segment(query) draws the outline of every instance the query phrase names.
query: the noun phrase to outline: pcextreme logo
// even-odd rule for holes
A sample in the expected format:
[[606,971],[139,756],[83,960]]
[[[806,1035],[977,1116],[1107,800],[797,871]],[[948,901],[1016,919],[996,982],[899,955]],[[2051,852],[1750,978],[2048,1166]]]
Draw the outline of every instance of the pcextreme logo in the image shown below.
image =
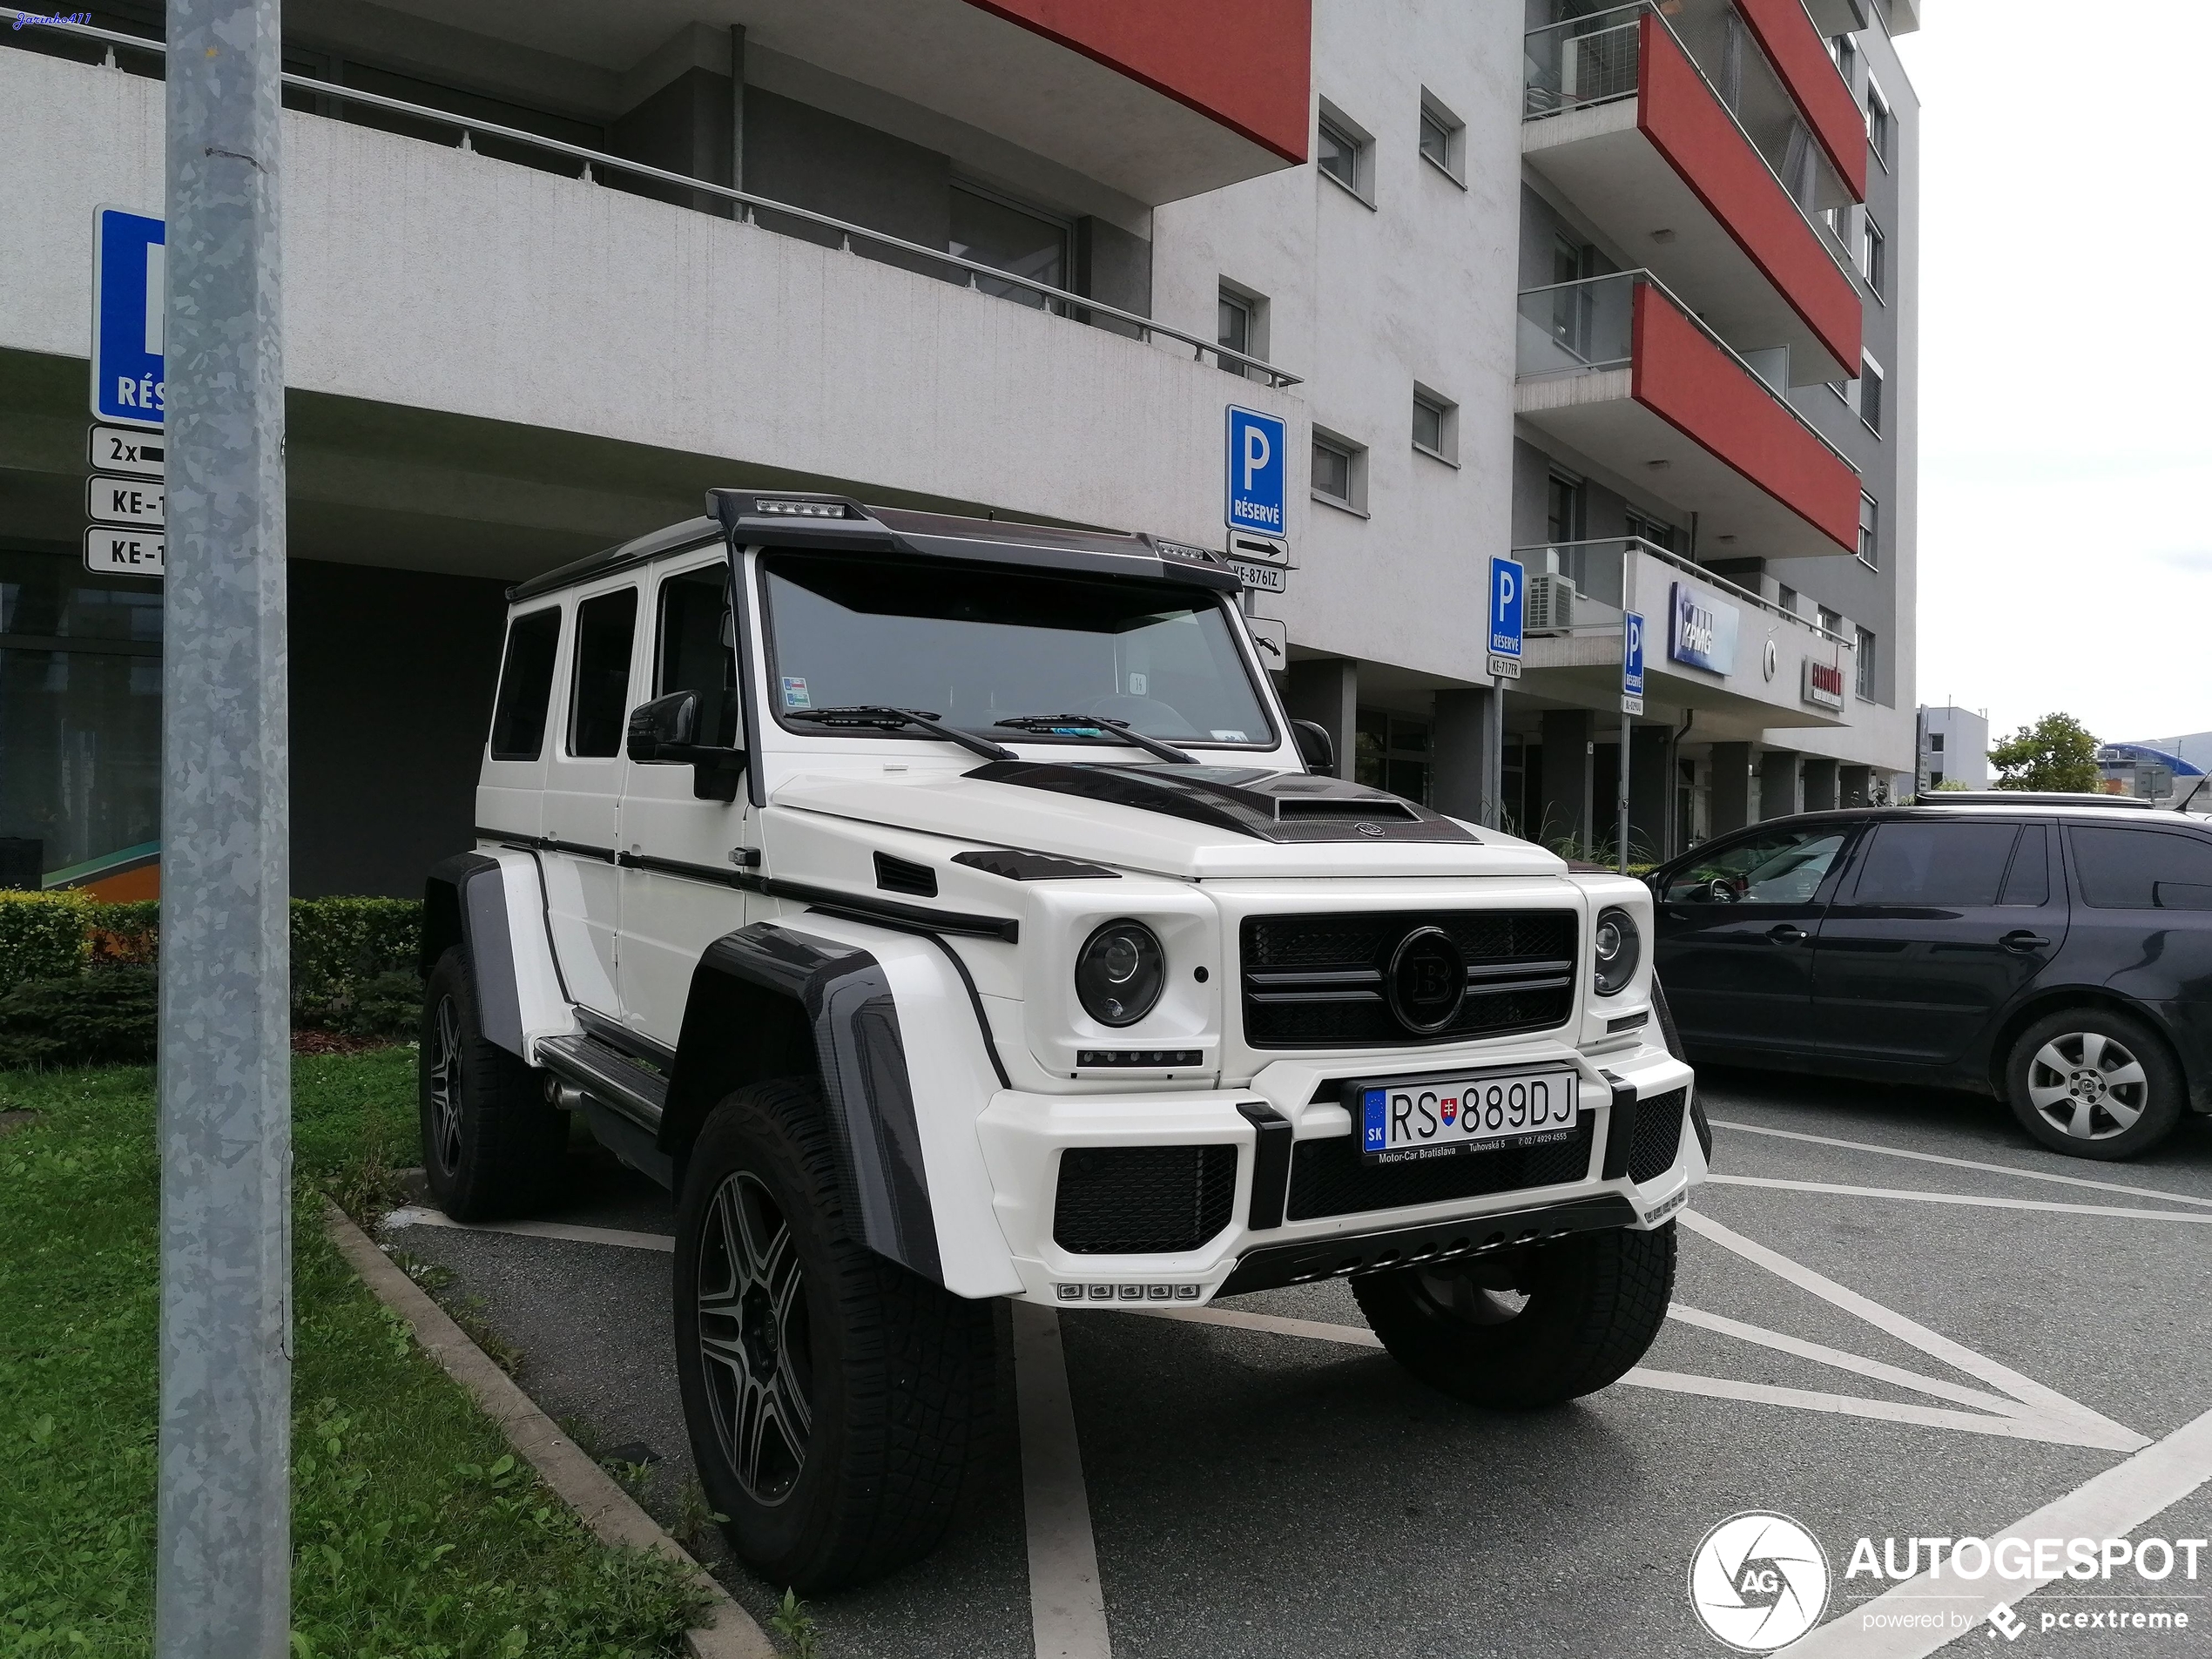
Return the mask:
[[1831,1575],[1824,1549],[1808,1530],[1787,1516],[1764,1512],[1746,1512],[1725,1519],[1707,1534],[1692,1557],[1689,1577],[1689,1600],[1701,1622],[1714,1637],[1739,1652],[1764,1654],[1783,1648],[1817,1625],[1828,1602]]

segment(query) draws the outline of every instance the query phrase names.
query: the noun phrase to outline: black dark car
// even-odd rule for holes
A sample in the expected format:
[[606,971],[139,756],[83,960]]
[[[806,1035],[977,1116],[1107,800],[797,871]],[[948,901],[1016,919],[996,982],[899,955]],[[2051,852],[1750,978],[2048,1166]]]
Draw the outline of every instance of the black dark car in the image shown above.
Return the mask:
[[1694,1059],[1979,1089],[2007,1101],[2025,1129],[2050,1146],[2084,1158],[2125,1159],[2163,1140],[2187,1110],[2212,1111],[2212,824],[2201,818],[2098,798],[1990,793],[1777,819],[1706,842],[1656,871],[1658,968],[1683,1041]]

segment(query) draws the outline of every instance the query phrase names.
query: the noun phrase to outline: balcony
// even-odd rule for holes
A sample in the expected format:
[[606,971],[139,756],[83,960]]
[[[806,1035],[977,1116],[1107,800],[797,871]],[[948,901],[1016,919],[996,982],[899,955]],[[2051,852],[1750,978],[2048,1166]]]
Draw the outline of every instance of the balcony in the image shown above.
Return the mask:
[[[1519,693],[1581,706],[1607,706],[1619,694],[1624,610],[1643,617],[1646,714],[1699,711],[1705,732],[1749,736],[1775,727],[1834,727],[1850,724],[1854,646],[1850,639],[1641,538],[1627,537],[1514,550],[1531,579],[1573,582],[1576,594],[1565,604],[1564,626],[1531,627],[1524,641]],[[1685,652],[1688,632],[1678,616],[1709,631]]]
[[[1692,297],[1710,327],[1745,350],[1787,347],[1791,385],[1855,378],[1860,367],[1861,301],[1857,286],[1814,216],[1853,197],[1819,146],[1791,137],[1804,131],[1796,104],[1777,85],[1760,51],[1739,39],[1733,100],[1725,103],[1677,32],[1646,0],[1533,31],[1525,37],[1524,158],[1617,246],[1630,251],[1673,289]],[[1682,8],[1682,23],[1702,27],[1703,8]],[[1710,29],[1734,27],[1721,17]]]
[[1773,388],[1696,318],[1649,272],[1630,272],[1527,291],[1519,298],[1515,413],[1528,423],[1698,518],[1700,547],[1726,546],[1733,556],[1827,556],[1856,550],[1861,486],[1854,467]]

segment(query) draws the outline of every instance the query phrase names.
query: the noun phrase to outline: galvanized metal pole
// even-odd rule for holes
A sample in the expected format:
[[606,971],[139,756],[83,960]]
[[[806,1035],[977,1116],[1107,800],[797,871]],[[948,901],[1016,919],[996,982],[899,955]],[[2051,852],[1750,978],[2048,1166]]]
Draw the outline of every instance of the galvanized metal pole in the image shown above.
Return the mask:
[[289,1637],[290,1103],[285,493],[278,229],[280,38],[278,0],[169,0],[167,33],[165,421],[167,442],[158,1137],[162,1159],[160,1387],[155,1645],[159,1659],[282,1659]]
[[1620,728],[1620,754],[1616,808],[1617,867],[1620,874],[1628,874],[1630,861],[1629,841],[1630,798],[1630,759],[1632,717],[1625,711],[1625,698]]

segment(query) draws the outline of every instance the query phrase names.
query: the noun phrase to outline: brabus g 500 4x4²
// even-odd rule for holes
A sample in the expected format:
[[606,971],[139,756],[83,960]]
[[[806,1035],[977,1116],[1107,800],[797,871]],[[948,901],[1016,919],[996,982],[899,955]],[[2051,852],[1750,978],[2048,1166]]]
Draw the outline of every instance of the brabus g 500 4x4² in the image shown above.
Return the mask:
[[739,1554],[773,1581],[817,1588],[881,1572],[927,1549],[941,1529],[990,1409],[994,1297],[1064,1308],[1173,1305],[1343,1275],[1389,1352],[1435,1387],[1492,1406],[1541,1406],[1607,1386],[1638,1360],[1665,1315],[1676,1260],[1672,1214],[1704,1170],[1709,1138],[1652,988],[1649,890],[1326,775],[1325,735],[1286,720],[1235,604],[1238,583],[1218,553],[1156,540],[864,509],[845,499],[715,490],[709,514],[516,588],[477,800],[477,850],[442,863],[428,883],[421,1111],[431,1193],[458,1218],[529,1208],[558,1170],[568,1111],[678,1198],[673,1319],[684,1404],[700,1477]]

